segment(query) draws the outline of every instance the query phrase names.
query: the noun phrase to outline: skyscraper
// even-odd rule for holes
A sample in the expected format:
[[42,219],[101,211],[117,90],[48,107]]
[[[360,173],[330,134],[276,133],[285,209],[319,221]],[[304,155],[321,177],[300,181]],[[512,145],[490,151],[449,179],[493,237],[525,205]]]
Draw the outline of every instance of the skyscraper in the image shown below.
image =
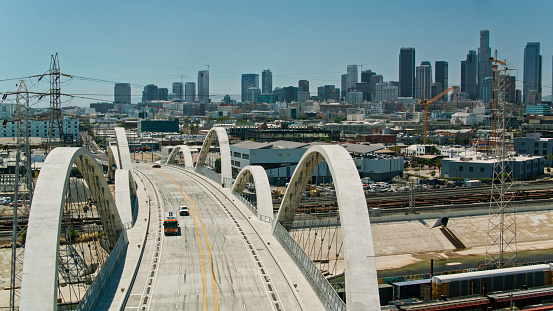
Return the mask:
[[351,90],[355,90],[356,85],[358,82],[358,69],[357,65],[348,65],[347,68],[346,87],[346,92],[347,92]]
[[298,85],[301,89],[302,92],[307,92],[311,91],[309,89],[309,81],[307,80],[299,80]]
[[263,70],[262,75],[262,93],[266,94],[267,93],[272,93],[272,72],[269,70]]
[[284,96],[284,101],[288,103],[289,103],[293,102],[297,100],[298,87],[290,86],[286,87],[284,87],[282,88]]
[[246,102],[247,100],[247,90],[250,88],[259,88],[259,75],[257,74],[242,74],[241,87],[241,94],[242,102]]
[[530,94],[534,92],[534,97],[539,101],[541,98],[541,66],[540,43],[538,42],[528,42],[524,50],[524,62],[523,85],[523,102],[526,103]]
[[158,91],[158,99],[160,100],[167,101],[168,99],[168,89],[166,88],[159,88]]
[[330,100],[339,101],[340,93],[340,89],[335,88],[335,85],[324,85],[326,86],[322,86],[318,87],[318,97],[323,100]]
[[259,102],[259,95],[261,94],[261,90],[259,88],[255,87],[251,87],[246,90],[246,101],[252,102],[255,103]]
[[516,78],[515,76],[507,75],[502,75],[500,78],[500,82],[503,86],[505,89],[505,101],[512,104],[516,104]]
[[399,91],[399,97],[413,97],[415,89],[415,48],[401,48],[399,58],[399,82],[400,86]]
[[461,62],[461,91],[467,94],[470,99],[475,100],[477,95],[476,81],[477,79],[477,58],[476,51],[470,50],[466,60]]
[[149,84],[144,87],[142,98],[142,102],[152,101],[155,100],[159,100],[159,90],[157,86],[153,84]]
[[489,102],[494,99],[493,98],[493,77],[486,77],[479,83],[480,95],[480,99],[484,102]]
[[173,98],[171,99],[174,101],[183,101],[184,99],[184,86],[182,82],[173,82],[172,87]]
[[493,77],[492,64],[490,60],[491,54],[491,50],[489,46],[489,30],[480,30],[480,45],[478,49],[478,66],[477,70],[478,74],[477,81],[478,86],[477,90],[479,99],[483,99],[483,95],[484,93],[488,94],[487,90],[483,90],[485,78]]
[[[436,61],[435,64],[435,83],[439,83],[438,89],[436,90],[437,94],[432,94],[432,98],[433,97],[440,93],[449,87],[448,84],[448,62],[446,61]],[[446,94],[441,98],[445,101],[449,100],[448,99],[448,95]]]
[[209,102],[209,73],[208,69],[203,71],[199,71],[198,74],[198,96],[200,103],[204,105],[202,109],[201,107],[199,113],[205,113],[205,107]]
[[420,99],[430,99],[432,94],[431,90],[432,84],[432,68],[430,62],[426,61],[423,61],[420,66],[416,66],[415,90],[415,98]]
[[196,92],[196,86],[195,82],[186,82],[185,87],[185,101],[188,103],[193,103],[195,102]]
[[347,74],[342,74],[341,77],[341,94],[340,98],[344,98],[346,97],[347,89]]
[[114,103],[129,104],[131,104],[131,87],[129,83],[116,83],[114,87]]

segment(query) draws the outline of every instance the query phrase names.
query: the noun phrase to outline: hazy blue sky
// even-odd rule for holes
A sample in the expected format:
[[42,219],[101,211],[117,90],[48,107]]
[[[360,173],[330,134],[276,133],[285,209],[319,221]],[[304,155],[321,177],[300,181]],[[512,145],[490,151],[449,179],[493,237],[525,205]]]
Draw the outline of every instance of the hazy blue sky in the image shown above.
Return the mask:
[[[62,72],[71,75],[133,84],[133,103],[140,100],[143,86],[150,83],[170,89],[173,81],[197,81],[197,71],[206,69],[206,64],[210,65],[210,92],[213,97],[229,94],[238,99],[242,73],[261,73],[265,68],[273,71],[273,87],[295,85],[302,79],[309,79],[312,95],[320,85],[335,84],[340,88],[340,74],[345,73],[347,64],[366,64],[363,69],[371,69],[383,75],[385,81],[398,80],[398,56],[400,47],[415,47],[416,62],[444,60],[449,62],[449,85],[460,85],[460,62],[465,59],[468,50],[478,50],[480,29],[489,29],[491,50],[497,50],[501,59],[506,59],[517,69],[514,73],[521,82],[523,75],[523,51],[527,42],[540,41],[543,58],[543,95],[551,94],[553,42],[553,1],[487,1],[483,0],[461,1],[344,1],[308,0],[254,1],[246,0],[224,1],[207,0],[199,1],[2,1],[0,24],[2,39],[0,54],[0,80],[45,73],[49,67],[51,54],[58,52]],[[78,99],[67,101],[63,105],[83,105],[100,100],[113,101],[113,84],[63,78],[62,93],[83,94],[98,100]],[[16,80],[0,81],[0,93],[15,89]],[[35,91],[46,91],[49,85],[42,82],[31,89]],[[45,98],[40,106],[49,104]],[[27,81],[29,85],[37,80]]]

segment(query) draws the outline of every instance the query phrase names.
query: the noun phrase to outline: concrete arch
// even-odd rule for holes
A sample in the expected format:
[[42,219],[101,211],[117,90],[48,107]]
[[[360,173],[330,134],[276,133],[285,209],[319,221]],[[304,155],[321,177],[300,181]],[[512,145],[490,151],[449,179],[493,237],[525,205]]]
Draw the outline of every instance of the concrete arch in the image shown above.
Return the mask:
[[127,169],[132,170],[132,165],[128,143],[126,133],[124,128],[120,127],[114,127],[115,132],[119,157],[119,164],[118,168],[123,169]]
[[[124,227],[124,228],[128,229],[132,228],[136,220],[134,215],[133,204],[136,204],[137,193],[136,192],[136,186],[130,170],[122,169],[118,169],[115,173],[115,200],[117,209]],[[134,208],[138,208],[135,205]]]
[[245,189],[246,184],[250,177],[253,177],[256,192],[257,208],[257,217],[263,216],[271,218],[273,217],[273,205],[270,186],[267,175],[264,168],[261,166],[245,166],[239,173],[233,186],[232,190],[239,193]]
[[181,152],[185,160],[184,164],[187,169],[191,169],[194,167],[193,162],[191,151],[187,145],[178,145],[172,150],[170,154],[166,163],[166,164],[170,164],[174,163],[176,156]]
[[119,154],[116,146],[109,146],[107,147],[108,157],[108,163],[107,178],[112,181],[115,177],[115,170],[121,167],[118,165],[120,165]]
[[229,140],[225,129],[221,127],[215,127],[210,130],[205,139],[202,146],[196,165],[196,169],[201,168],[205,165],[205,161],[211,145],[216,135],[218,140],[219,144],[221,159],[221,180],[222,184],[226,184],[228,180],[232,180],[231,160]]
[[61,147],[53,150],[46,159],[36,183],[27,230],[22,279],[20,306],[20,310],[57,310],[58,262],[58,250],[60,238],[61,221],[66,195],[66,188],[73,165],[81,172],[88,172],[84,175],[93,197],[97,198],[98,213],[103,223],[108,240],[109,247],[113,248],[122,234],[126,238],[126,234],[110,191],[102,170],[93,158],[92,154],[83,148]]
[[336,145],[316,145],[309,148],[300,160],[287,188],[276,219],[286,230],[290,231],[303,191],[307,184],[318,164],[325,159],[332,175],[337,197],[343,239],[347,310],[380,310],[378,286],[374,248],[366,200],[356,166],[348,152],[343,147]]

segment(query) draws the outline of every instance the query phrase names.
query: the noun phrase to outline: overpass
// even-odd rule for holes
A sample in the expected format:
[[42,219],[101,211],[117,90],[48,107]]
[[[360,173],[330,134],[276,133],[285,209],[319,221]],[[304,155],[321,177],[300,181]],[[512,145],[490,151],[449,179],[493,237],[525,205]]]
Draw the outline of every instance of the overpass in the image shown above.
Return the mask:
[[[47,159],[37,181],[27,233],[19,305],[21,310],[53,310],[59,307],[81,310],[145,310],[194,308],[205,310],[231,309],[276,310],[380,310],[374,251],[365,198],[356,168],[349,154],[340,146],[313,146],[305,153],[292,177],[277,213],[273,213],[272,199],[267,176],[261,167],[246,167],[233,180],[228,138],[224,129],[215,127],[207,135],[196,163],[192,163],[190,152],[186,146],[176,146],[163,167],[154,168],[144,163],[132,163],[124,130],[116,128],[117,144],[108,149],[108,172],[103,172],[90,153],[82,148],[56,148]],[[309,220],[310,228],[296,226],[307,217],[299,208],[303,193],[318,166],[323,161],[330,171],[336,191],[338,213],[320,214]],[[178,236],[164,236],[163,231],[164,211],[176,211],[180,205],[188,205],[190,216],[179,216],[180,229]],[[344,278],[346,301],[342,301],[327,279],[329,275]],[[214,149],[220,162],[220,173],[210,169],[205,163]],[[255,184],[255,197],[245,189],[249,182]],[[339,227],[321,226],[322,221],[342,223]],[[109,185],[105,175],[114,180],[114,185]]]

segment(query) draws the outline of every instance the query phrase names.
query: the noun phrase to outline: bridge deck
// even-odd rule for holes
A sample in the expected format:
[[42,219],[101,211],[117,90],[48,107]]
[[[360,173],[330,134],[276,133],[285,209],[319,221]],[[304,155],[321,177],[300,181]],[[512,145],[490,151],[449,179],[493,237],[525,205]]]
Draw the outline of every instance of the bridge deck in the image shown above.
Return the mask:
[[[233,201],[228,189],[224,189],[196,175],[191,178],[189,174],[169,167],[154,169],[148,166],[137,166],[138,175],[152,182],[155,187],[145,185],[152,200],[150,227],[145,250],[135,283],[129,296],[126,310],[135,310],[139,307],[155,310],[174,308],[221,310],[243,309],[248,310],[274,310],[278,307],[288,310],[323,310],[322,306],[299,271],[270,233],[270,224],[259,221],[238,199]],[[158,233],[160,220],[153,187],[158,189],[162,219],[164,211],[176,211],[180,205],[189,205],[191,216],[178,216],[180,227],[180,236],[166,236]],[[146,199],[143,185],[139,185],[139,201],[142,206]],[[156,260],[156,242],[159,235],[160,241],[159,256]],[[130,242],[129,253],[138,246]],[[110,309],[117,309],[117,300],[115,299]],[[144,221],[140,215],[137,220]]]

